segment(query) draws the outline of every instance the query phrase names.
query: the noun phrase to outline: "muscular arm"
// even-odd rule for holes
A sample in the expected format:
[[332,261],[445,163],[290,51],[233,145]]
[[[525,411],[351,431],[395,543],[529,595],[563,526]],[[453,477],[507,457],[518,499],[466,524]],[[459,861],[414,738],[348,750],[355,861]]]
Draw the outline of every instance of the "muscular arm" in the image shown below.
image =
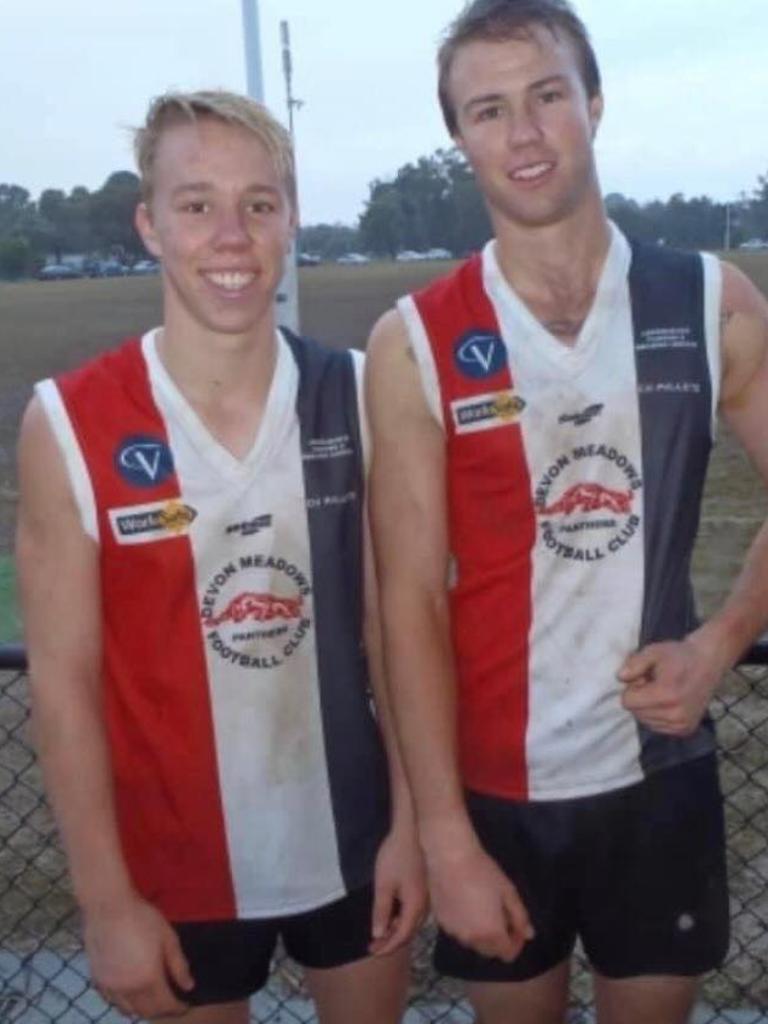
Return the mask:
[[[680,643],[650,645],[628,659],[619,675],[628,686],[624,704],[651,728],[674,735],[684,735],[696,729],[724,673],[735,664],[746,649],[768,625],[768,523],[760,529],[748,551],[741,572],[722,607],[711,618]],[[721,320],[722,369],[720,414],[744,447],[750,459],[768,488],[768,301],[740,271],[724,263]]]
[[[19,443],[20,501],[16,550],[29,658],[34,734],[47,790],[65,847],[76,897],[84,915],[86,942],[95,983],[118,1004],[138,1012],[147,1005],[156,1014],[155,1003],[136,1002],[136,989],[144,983],[131,970],[131,942],[138,942],[140,959],[150,955],[144,949],[167,925],[133,891],[120,846],[114,810],[109,759],[103,720],[101,693],[100,583],[96,545],[83,531],[59,451],[41,406],[34,399],[24,416]],[[154,981],[156,1003],[167,1012],[176,1012],[184,1007],[172,996],[161,973]],[[179,965],[171,953],[170,971]],[[187,977],[180,971],[181,986]]]
[[512,886],[482,850],[467,815],[457,764],[455,680],[447,604],[448,546],[445,495],[445,449],[443,433],[428,410],[400,315],[391,311],[376,325],[369,344],[367,366],[367,394],[374,439],[374,452],[371,479],[371,510],[381,594],[387,672],[398,733],[416,806],[421,841],[425,853],[435,913],[446,930],[483,953],[513,960],[528,933],[528,921]]
[[[768,301],[741,271],[728,264],[723,264],[723,327],[721,340],[723,361],[720,414],[744,449],[768,490]],[[742,570],[722,608],[699,632],[720,647],[729,668],[768,624],[768,525],[763,525],[748,551]]]

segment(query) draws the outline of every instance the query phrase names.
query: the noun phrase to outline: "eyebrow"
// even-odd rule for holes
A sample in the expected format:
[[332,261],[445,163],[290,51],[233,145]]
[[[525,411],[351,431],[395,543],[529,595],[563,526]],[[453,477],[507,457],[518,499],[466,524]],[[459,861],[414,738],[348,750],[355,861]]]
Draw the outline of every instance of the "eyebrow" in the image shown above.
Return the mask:
[[[464,104],[462,109],[466,112],[480,105],[504,100],[504,94],[496,92],[474,97]],[[526,88],[527,91],[533,91],[555,83],[562,84],[567,81],[566,76],[561,74],[555,74],[537,80],[529,84]]]
[[566,84],[568,80],[566,75],[560,74],[554,74],[533,82],[528,88],[532,90],[538,89],[551,84]]
[[489,93],[472,98],[464,104],[462,110],[467,112],[478,106],[484,105],[488,103],[499,102],[505,97],[500,93]]

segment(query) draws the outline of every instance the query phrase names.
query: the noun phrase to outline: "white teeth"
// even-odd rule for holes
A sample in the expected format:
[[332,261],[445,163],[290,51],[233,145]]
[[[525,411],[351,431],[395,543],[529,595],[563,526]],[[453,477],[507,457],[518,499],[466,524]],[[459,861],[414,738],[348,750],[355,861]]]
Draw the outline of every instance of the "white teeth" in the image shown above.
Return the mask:
[[228,291],[236,291],[245,287],[254,280],[255,274],[251,272],[220,272],[216,273],[208,273],[207,276],[210,281],[217,286],[223,288]]
[[547,163],[542,163],[526,167],[514,172],[513,179],[531,180],[541,176],[551,168],[551,164]]

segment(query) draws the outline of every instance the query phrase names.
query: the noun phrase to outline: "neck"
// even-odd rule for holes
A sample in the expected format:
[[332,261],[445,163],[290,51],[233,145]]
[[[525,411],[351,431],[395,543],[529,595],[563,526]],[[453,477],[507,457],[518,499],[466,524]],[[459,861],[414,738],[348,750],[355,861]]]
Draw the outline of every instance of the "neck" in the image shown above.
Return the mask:
[[247,399],[258,405],[263,401],[269,389],[276,355],[274,316],[271,309],[253,329],[244,335],[217,334],[188,319],[168,316],[158,341],[158,354],[165,368],[179,389],[192,404],[214,405],[220,403],[231,404],[239,399]]
[[534,228],[508,222],[495,222],[498,264],[505,278],[518,294],[545,297],[555,295],[593,295],[610,246],[611,237],[610,225],[598,195],[597,201],[585,204],[571,216],[557,223]]

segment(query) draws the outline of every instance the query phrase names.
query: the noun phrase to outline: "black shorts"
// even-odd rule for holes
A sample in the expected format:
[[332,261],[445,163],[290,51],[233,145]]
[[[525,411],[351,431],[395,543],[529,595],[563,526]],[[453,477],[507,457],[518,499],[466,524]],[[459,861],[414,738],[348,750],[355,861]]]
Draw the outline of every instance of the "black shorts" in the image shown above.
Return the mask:
[[313,968],[337,967],[369,956],[374,888],[367,886],[323,907],[297,914],[277,918],[205,922],[186,922],[174,924],[196,985],[190,992],[174,989],[181,1000],[194,1006],[246,1000],[266,983],[277,942],[280,937],[288,954],[303,966]]
[[438,939],[434,964],[441,973],[471,981],[523,981],[540,975],[571,955],[578,936],[593,968],[608,978],[620,978],[654,975],[696,976],[721,965],[728,949],[729,925],[723,810],[715,755],[711,755],[653,774],[635,785],[601,795],[569,800],[523,803],[469,793],[467,806],[481,842],[515,884],[531,918],[536,934],[512,964],[480,956],[441,933]]

